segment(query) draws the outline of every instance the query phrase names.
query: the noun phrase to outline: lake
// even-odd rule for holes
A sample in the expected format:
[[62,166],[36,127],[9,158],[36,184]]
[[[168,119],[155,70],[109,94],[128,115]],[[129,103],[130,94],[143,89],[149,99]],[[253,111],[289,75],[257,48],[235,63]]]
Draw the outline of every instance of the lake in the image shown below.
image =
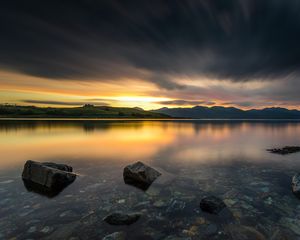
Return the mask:
[[[126,239],[181,240],[208,239],[290,239],[300,239],[300,201],[291,191],[291,177],[300,170],[300,154],[278,155],[267,152],[266,148],[281,147],[288,145],[300,145],[300,121],[256,121],[146,120],[0,120],[0,239],[101,239],[105,236],[115,232],[124,232]],[[48,197],[26,189],[21,178],[24,163],[29,159],[42,162],[47,161],[70,164],[78,175],[76,180],[55,197]],[[123,182],[123,168],[127,165],[140,160],[163,173],[145,192]],[[127,226],[112,226],[104,222],[102,218],[115,211],[139,211],[143,216],[134,224]],[[214,195],[224,200],[228,210],[226,214],[214,215],[202,212],[199,206],[200,200],[207,195]]]

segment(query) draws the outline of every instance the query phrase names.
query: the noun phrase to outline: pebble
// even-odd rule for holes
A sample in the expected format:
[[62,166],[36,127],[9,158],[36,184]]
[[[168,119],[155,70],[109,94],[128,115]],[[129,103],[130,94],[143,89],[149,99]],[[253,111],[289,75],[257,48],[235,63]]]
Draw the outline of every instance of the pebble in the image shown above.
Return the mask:
[[29,233],[33,233],[36,232],[37,228],[36,226],[33,226],[29,228],[27,232]]
[[47,233],[52,229],[48,226],[45,226],[41,231],[43,233]]

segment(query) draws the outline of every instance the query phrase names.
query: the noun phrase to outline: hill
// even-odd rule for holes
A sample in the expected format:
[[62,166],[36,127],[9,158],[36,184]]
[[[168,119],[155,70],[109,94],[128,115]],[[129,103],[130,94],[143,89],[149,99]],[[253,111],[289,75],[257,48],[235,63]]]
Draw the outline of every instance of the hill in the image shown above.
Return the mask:
[[296,110],[291,110],[283,108],[269,108],[261,109],[244,110],[232,107],[222,107],[218,106],[212,107],[196,106],[191,108],[166,108],[166,107],[155,110],[152,110],[152,112],[166,114],[172,117],[181,118],[185,118],[208,119],[300,119],[300,111]]
[[86,105],[82,107],[66,108],[39,107],[33,106],[28,106],[8,105],[0,105],[0,118],[6,118],[4,117],[15,118],[23,118],[21,117],[30,118],[171,118],[165,114],[147,111],[139,108],[124,108],[118,107],[100,106]]

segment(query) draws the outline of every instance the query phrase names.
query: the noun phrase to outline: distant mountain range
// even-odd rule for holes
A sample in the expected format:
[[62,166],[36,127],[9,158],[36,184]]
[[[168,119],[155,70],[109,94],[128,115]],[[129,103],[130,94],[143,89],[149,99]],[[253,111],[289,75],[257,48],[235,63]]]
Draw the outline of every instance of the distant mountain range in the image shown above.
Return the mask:
[[191,108],[168,108],[166,107],[151,111],[154,112],[164,114],[177,118],[184,118],[207,119],[300,119],[300,111],[296,110],[291,110],[283,108],[272,108],[245,110],[240,109],[232,107],[224,107],[218,106],[210,107],[200,106],[196,106]]
[[95,106],[88,104],[81,107],[61,108],[45,107],[27,106],[23,106],[2,104],[0,107],[0,118],[149,118],[171,118],[164,114],[157,113],[148,111],[144,111],[143,109],[139,108],[111,107],[107,106]]

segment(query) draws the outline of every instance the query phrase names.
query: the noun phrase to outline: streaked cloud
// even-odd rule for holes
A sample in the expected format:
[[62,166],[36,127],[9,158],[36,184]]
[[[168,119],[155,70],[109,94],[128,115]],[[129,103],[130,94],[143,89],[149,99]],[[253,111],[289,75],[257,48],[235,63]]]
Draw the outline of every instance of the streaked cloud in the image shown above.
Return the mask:
[[72,106],[81,106],[86,104],[90,104],[100,106],[106,106],[110,105],[104,102],[72,102],[54,101],[50,101],[32,100],[22,100],[20,101],[24,103],[37,104],[55,105]]
[[[85,102],[85,99],[110,97],[108,104],[123,104],[117,100],[128,96],[137,101],[124,101],[131,106],[135,104],[144,108],[150,108],[162,105],[182,106],[187,105],[219,105],[233,105],[245,108],[254,107],[262,107],[268,104],[293,107],[300,104],[299,90],[300,66],[300,2],[296,0],[233,0],[221,1],[217,0],[149,1],[130,0],[126,1],[115,0],[89,1],[82,0],[72,1],[11,0],[2,2],[0,10],[0,87],[9,93],[13,91],[25,91],[33,95],[28,98],[20,98],[18,92],[11,97],[1,98],[2,100],[33,101],[32,104],[48,104],[65,105]],[[49,94],[48,99],[38,97],[44,93]],[[146,101],[150,97],[166,99]]]
[[212,105],[216,104],[214,102],[206,101],[196,101],[190,100],[176,99],[178,100],[165,101],[161,101],[156,103],[163,105],[168,105],[183,106],[188,105],[186,106],[203,105]]

